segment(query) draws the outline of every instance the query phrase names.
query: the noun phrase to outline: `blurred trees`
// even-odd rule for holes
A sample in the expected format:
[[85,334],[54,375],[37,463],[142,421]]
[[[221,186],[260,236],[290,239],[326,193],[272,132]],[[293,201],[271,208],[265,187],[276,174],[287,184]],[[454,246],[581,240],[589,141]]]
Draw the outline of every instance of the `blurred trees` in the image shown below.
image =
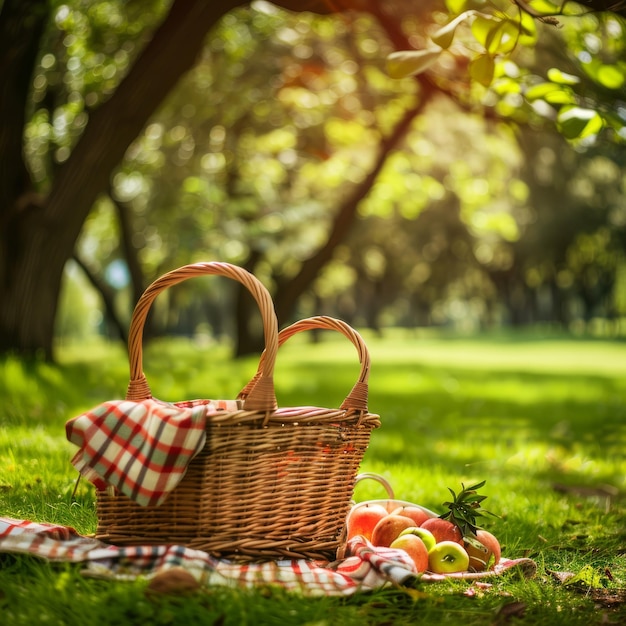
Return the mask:
[[[219,8],[201,1],[189,3],[175,0],[156,30],[157,20],[164,15],[165,3],[109,3],[79,2],[66,5],[41,0],[4,0],[0,9],[0,53],[2,72],[0,153],[3,165],[0,185],[2,237],[0,241],[0,296],[4,304],[0,312],[0,350],[18,349],[25,353],[52,353],[53,330],[62,274],[84,221],[98,195],[106,190],[112,169],[119,163],[131,141],[136,137],[150,115],[185,70],[191,67],[211,25],[236,3],[220,3]],[[25,151],[22,144],[24,135],[27,139]]]
[[[430,278],[432,298],[417,297],[429,308],[447,287],[434,284],[446,277],[443,256],[433,250],[446,242],[429,243],[420,223],[412,224],[423,209],[443,195],[462,195],[463,212],[476,221],[483,214],[484,232],[509,231],[515,223],[507,213],[511,195],[502,177],[509,177],[516,158],[506,156],[512,136],[503,129],[506,139],[486,136],[480,149],[473,134],[489,134],[488,125],[467,114],[428,82],[392,80],[384,70],[384,57],[394,49],[380,25],[373,18],[358,14],[341,19],[291,15],[267,9],[256,14],[244,9],[227,16],[199,63],[171,97],[136,144],[114,180],[114,197],[127,203],[147,237],[141,255],[152,276],[194,258],[218,258],[246,266],[272,288],[281,324],[287,322],[298,305],[298,315],[313,313],[321,306],[331,312],[334,295],[340,293],[345,305],[339,314],[348,316],[348,292],[368,292],[368,283],[352,282],[351,260],[344,255],[346,238],[360,222],[366,237],[377,237],[371,222],[382,220],[392,239],[401,228],[419,239],[405,242],[410,248],[425,244],[427,260],[437,266]],[[237,333],[242,351],[250,345],[248,309],[238,306]],[[378,299],[382,311],[404,296],[403,275],[386,300]],[[169,315],[170,330],[178,324],[180,304],[172,300]],[[181,285],[182,292],[198,294],[215,287]],[[377,246],[366,241],[365,267],[369,267]],[[390,238],[391,250],[379,249],[383,254],[407,254]],[[498,197],[484,212],[479,203],[491,194]],[[379,324],[376,308],[368,309],[369,324]],[[238,98],[229,97],[230,84],[238,84]],[[471,166],[465,163],[467,152],[476,152]],[[459,265],[457,281],[460,286],[465,259]],[[408,263],[419,263],[420,255],[408,257]],[[464,226],[457,209],[457,231]],[[517,194],[521,185],[514,181],[510,188]],[[399,210],[401,221],[392,219]],[[370,271],[360,275],[372,279]]]
[[[386,323],[521,322],[615,314],[616,277],[622,276],[623,213],[624,69],[625,22],[613,13],[563,19],[559,30],[535,12],[558,12],[550,2],[493,5],[488,15],[480,2],[400,2],[278,2],[296,14],[263,2],[246,5],[153,1],[149,3],[75,0],[66,4],[5,0],[0,10],[0,28],[5,28],[0,58],[14,60],[2,83],[3,130],[0,139],[3,155],[0,282],[4,303],[0,320],[0,348],[51,352],[54,317],[63,267],[74,288],[89,279],[105,300],[108,318],[123,333],[132,304],[148,281],[177,265],[210,258],[235,262],[251,270],[272,289],[282,324],[294,314],[333,313],[376,327]],[[252,344],[255,328],[248,301],[240,293],[235,324],[224,295],[236,291],[230,286],[190,282],[163,298],[155,319],[163,330],[189,332],[211,325],[213,334],[237,331],[242,352]],[[432,48],[437,40],[436,54],[407,78],[391,79],[387,59],[396,50]],[[357,8],[337,16],[299,12],[310,8],[321,13]],[[58,327],[68,328],[70,312],[66,306]]]

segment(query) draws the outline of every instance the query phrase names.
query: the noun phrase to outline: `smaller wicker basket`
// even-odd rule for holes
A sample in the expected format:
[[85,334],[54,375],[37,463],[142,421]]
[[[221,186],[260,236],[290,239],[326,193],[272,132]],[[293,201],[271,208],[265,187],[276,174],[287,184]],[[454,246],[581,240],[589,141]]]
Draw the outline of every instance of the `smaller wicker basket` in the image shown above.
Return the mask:
[[[241,283],[251,292],[260,308],[265,336],[265,347],[257,373],[237,397],[241,409],[208,417],[206,429],[207,439],[205,447],[191,462],[184,478],[160,506],[140,506],[124,495],[110,490],[97,492],[98,523],[96,537],[116,545],[179,544],[240,562],[290,558],[335,559],[362,457],[369,443],[371,431],[380,425],[379,416],[368,413],[367,396],[370,363],[369,354],[361,336],[344,322],[328,317],[316,317],[303,320],[279,332],[270,294],[257,279],[245,270],[226,263],[198,263],[177,269],[159,278],[147,289],[136,306],[131,323],[129,338],[130,381],[126,399],[141,400],[153,397],[142,370],[142,334],[149,308],[158,294],[179,282],[205,274],[226,276]],[[330,329],[344,334],[357,348],[361,368],[356,384],[338,409],[307,406],[278,408],[275,397],[273,375],[278,346],[296,333],[310,329]]]

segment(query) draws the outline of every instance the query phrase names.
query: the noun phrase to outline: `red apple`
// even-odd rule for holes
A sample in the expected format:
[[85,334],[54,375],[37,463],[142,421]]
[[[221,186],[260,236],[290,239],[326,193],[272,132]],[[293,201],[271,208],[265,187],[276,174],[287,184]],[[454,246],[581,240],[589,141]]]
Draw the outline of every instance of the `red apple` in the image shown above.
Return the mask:
[[453,573],[467,571],[469,564],[469,556],[463,546],[457,542],[444,540],[436,544],[436,546],[429,551],[429,569],[433,572],[442,574],[445,573]]
[[408,517],[414,520],[416,526],[421,526],[423,522],[430,518],[431,516],[418,506],[402,505],[393,510],[392,513]]
[[421,527],[430,531],[434,536],[438,544],[440,541],[453,541],[463,546],[463,536],[461,531],[458,526],[448,520],[437,517],[435,518],[430,518],[421,524]]
[[410,518],[393,514],[388,514],[379,521],[374,528],[371,539],[373,546],[389,547],[392,542],[397,538],[404,529],[415,526],[414,521]]
[[371,541],[373,529],[380,520],[388,515],[386,508],[382,504],[374,503],[363,503],[365,504],[355,506],[349,514],[346,522],[347,528],[347,538],[350,539],[356,535],[360,535]]
[[471,541],[466,538],[465,543],[465,548],[470,558],[469,567],[475,571],[483,571],[487,569],[491,569],[500,562],[501,554],[501,548],[498,539],[491,533],[482,529],[478,529],[475,537],[470,538],[474,541]]
[[402,534],[392,542],[390,547],[404,550],[408,554],[415,564],[418,573],[423,573],[428,569],[429,563],[429,558],[428,551],[425,544],[419,536],[412,534]]

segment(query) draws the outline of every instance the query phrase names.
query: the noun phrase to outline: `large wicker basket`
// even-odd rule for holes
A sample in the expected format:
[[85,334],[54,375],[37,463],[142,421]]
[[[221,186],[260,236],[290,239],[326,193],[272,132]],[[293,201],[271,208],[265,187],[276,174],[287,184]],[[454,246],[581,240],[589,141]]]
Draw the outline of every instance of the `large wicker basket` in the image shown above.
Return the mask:
[[[229,264],[209,262],[184,266],[157,279],[145,292],[136,306],[131,323],[129,338],[130,381],[126,399],[139,401],[152,397],[142,367],[142,335],[148,311],[157,295],[172,285],[199,275],[223,275],[240,282],[251,292],[259,306],[263,320],[266,347],[256,375],[238,396],[240,409],[209,417],[206,428],[206,445],[191,462],[184,478],[160,506],[141,506],[122,494],[109,490],[97,492],[98,525],[96,537],[116,545],[179,544],[241,562],[293,558],[332,559],[338,549],[358,470],[373,429],[381,425],[378,416],[368,413],[367,394],[370,361],[367,349],[360,335],[344,322],[328,317],[308,318],[285,329],[279,334],[271,297],[261,283],[247,271]],[[275,397],[273,375],[278,346],[298,331],[325,328],[341,332],[356,346],[361,366],[358,380],[340,407],[333,409],[308,406],[278,408]]]

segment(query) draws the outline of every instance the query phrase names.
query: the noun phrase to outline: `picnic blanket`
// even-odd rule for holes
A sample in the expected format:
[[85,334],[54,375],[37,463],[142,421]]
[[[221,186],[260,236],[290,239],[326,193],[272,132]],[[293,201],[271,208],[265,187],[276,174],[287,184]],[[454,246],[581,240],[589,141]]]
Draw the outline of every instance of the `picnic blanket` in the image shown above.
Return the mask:
[[503,558],[493,571],[442,575],[429,573],[417,574],[414,564],[405,551],[388,548],[376,547],[360,536],[348,541],[344,559],[333,562],[290,560],[243,564],[216,558],[205,552],[176,545],[138,546],[113,546],[88,536],[81,535],[71,527],[0,517],[0,553],[30,554],[50,561],[80,563],[85,576],[116,580],[132,580],[140,578],[151,580],[171,578],[175,585],[182,580],[187,588],[223,585],[251,587],[261,585],[277,585],[287,590],[310,595],[349,595],[359,591],[369,591],[388,585],[404,585],[418,581],[428,583],[440,582],[450,578],[481,580],[501,575],[508,571],[519,571],[522,575],[531,577],[537,569],[533,560],[525,558],[513,560]]

